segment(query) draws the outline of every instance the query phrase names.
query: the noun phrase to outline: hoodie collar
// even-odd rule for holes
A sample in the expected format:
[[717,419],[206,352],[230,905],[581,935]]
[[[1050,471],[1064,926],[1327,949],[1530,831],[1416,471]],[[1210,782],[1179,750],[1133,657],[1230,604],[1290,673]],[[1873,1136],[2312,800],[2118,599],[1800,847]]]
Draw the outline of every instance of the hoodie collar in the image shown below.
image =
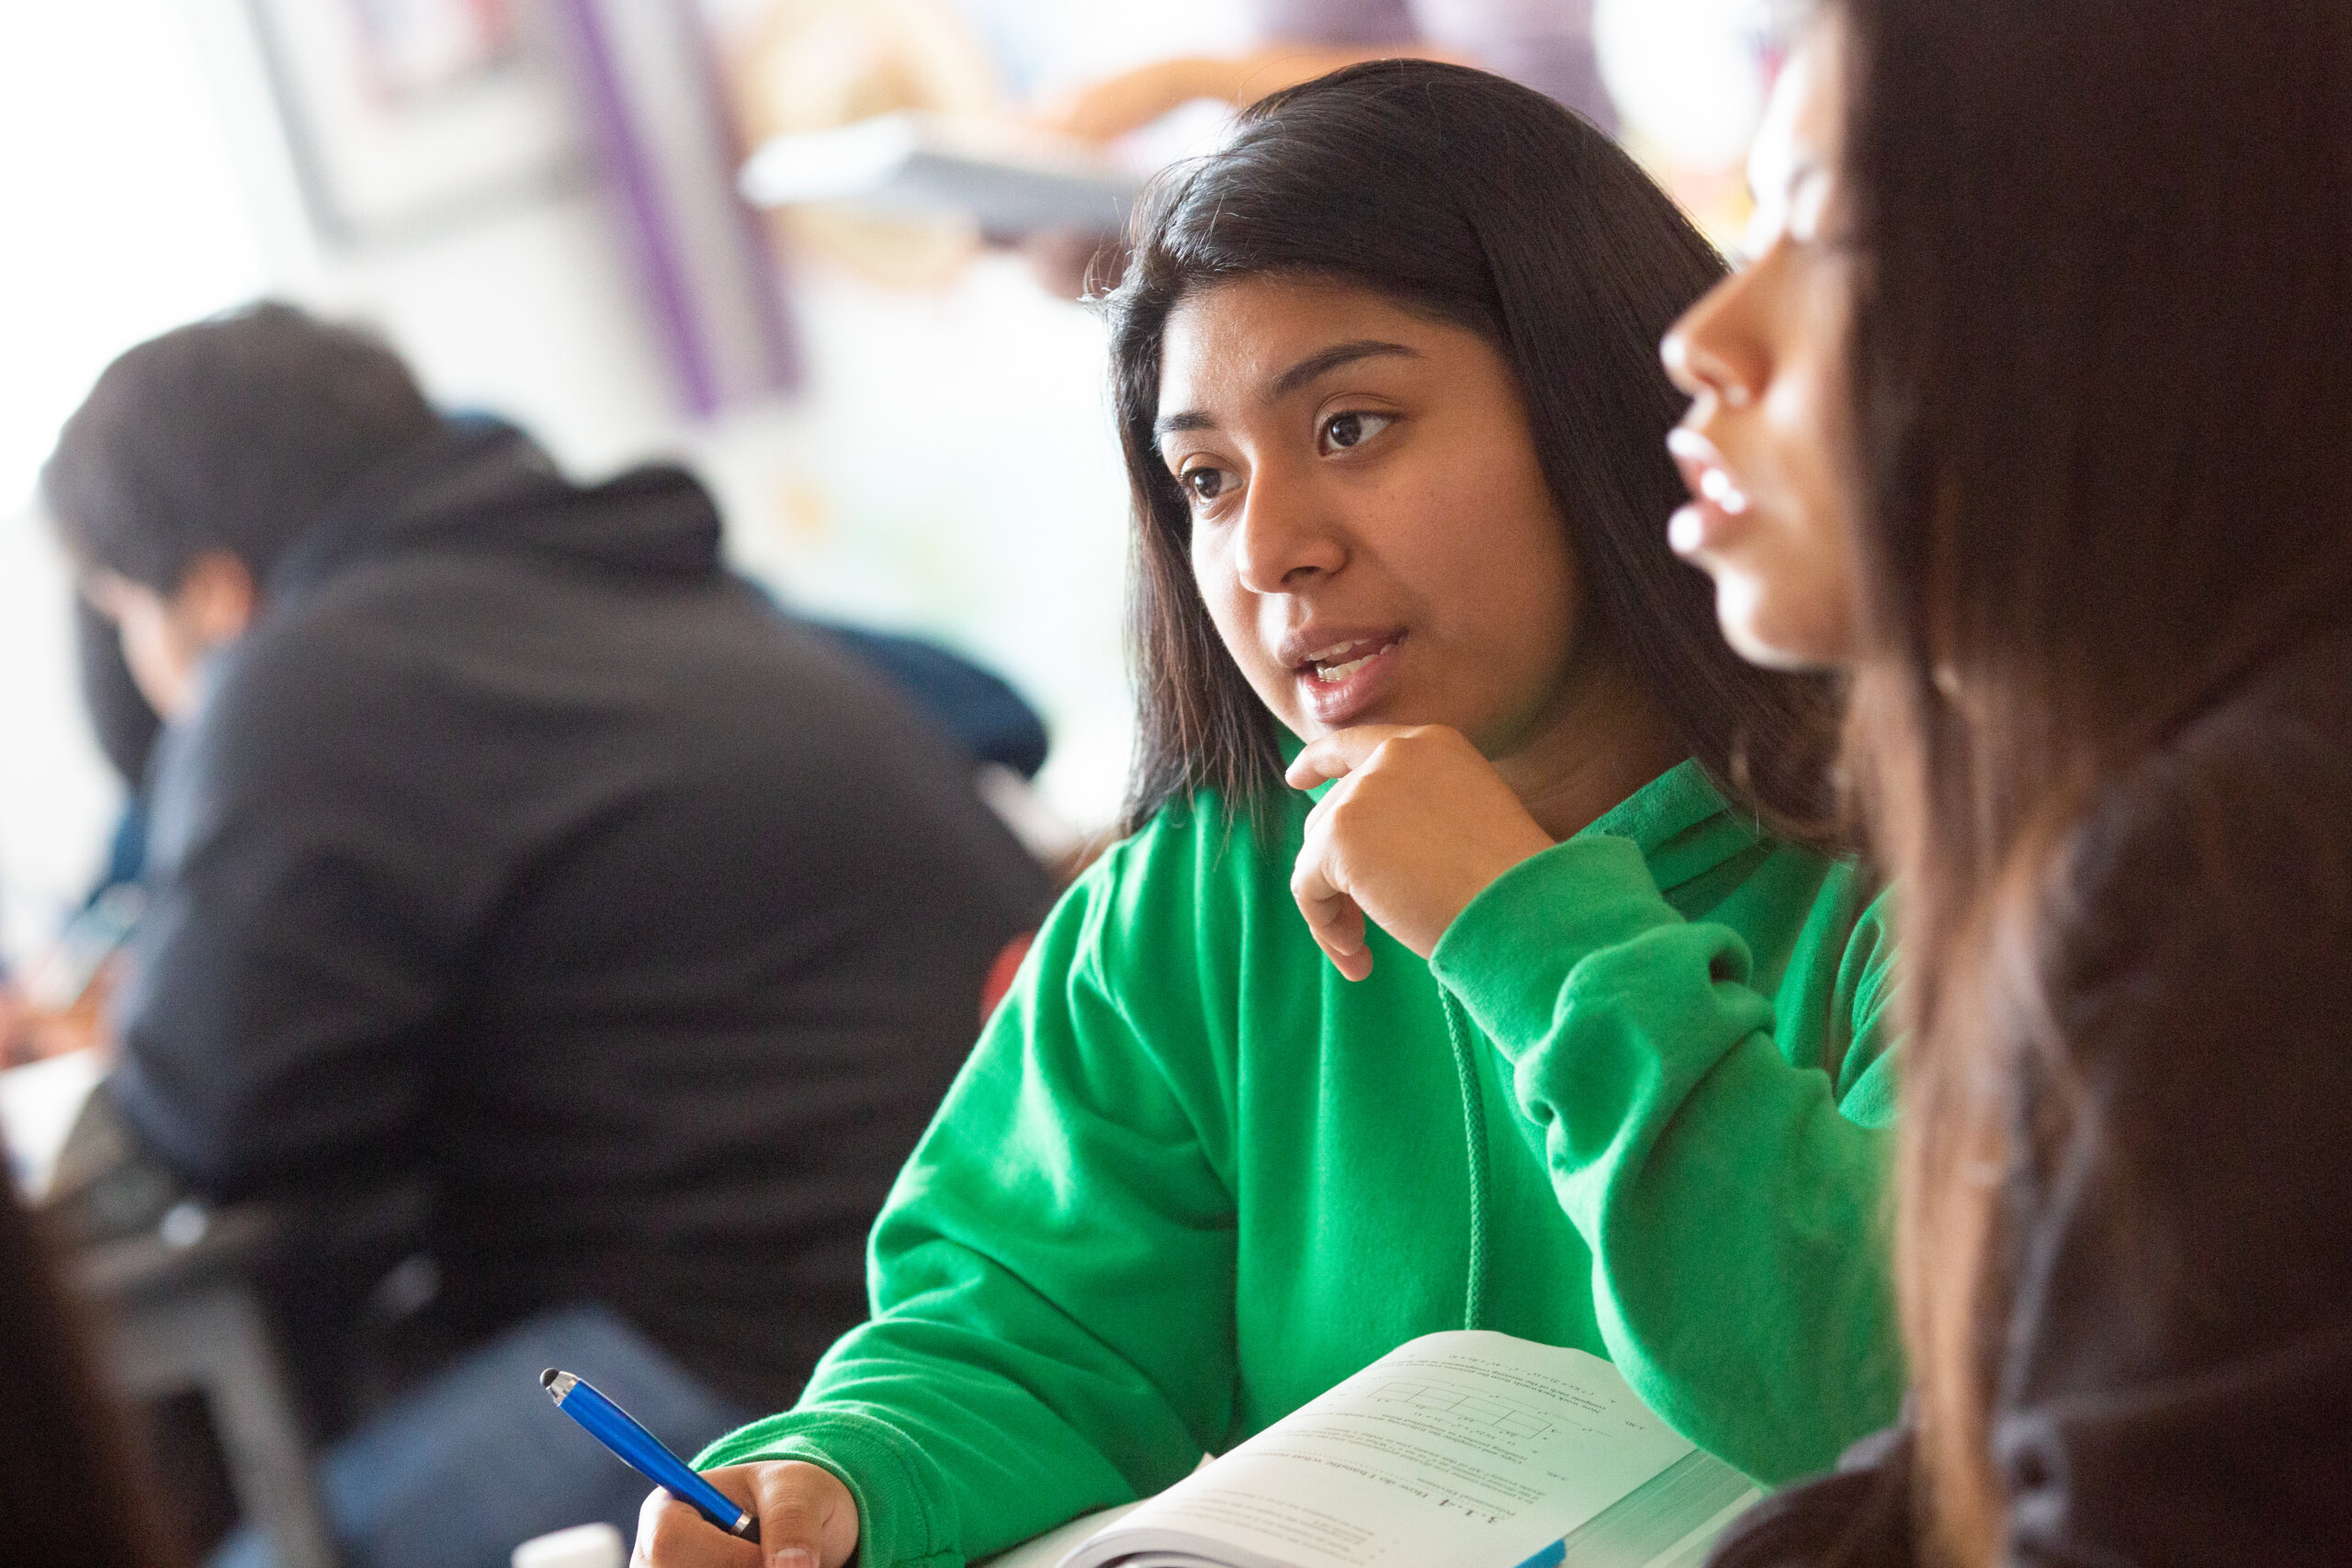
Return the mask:
[[1713,871],[1734,858],[1756,849],[1765,837],[1759,825],[1736,816],[1694,760],[1686,760],[1642,786],[1574,836],[1578,839],[1609,836],[1630,840],[1639,848],[1661,893],[1668,893]]
[[666,575],[704,575],[719,570],[719,520],[709,496],[691,476],[670,465],[636,468],[597,487],[576,487],[565,479],[546,453],[523,432],[500,421],[455,420],[365,474],[327,506],[303,537],[271,570],[269,598],[284,603],[311,591],[352,566],[414,551],[460,549],[526,554],[578,565]]

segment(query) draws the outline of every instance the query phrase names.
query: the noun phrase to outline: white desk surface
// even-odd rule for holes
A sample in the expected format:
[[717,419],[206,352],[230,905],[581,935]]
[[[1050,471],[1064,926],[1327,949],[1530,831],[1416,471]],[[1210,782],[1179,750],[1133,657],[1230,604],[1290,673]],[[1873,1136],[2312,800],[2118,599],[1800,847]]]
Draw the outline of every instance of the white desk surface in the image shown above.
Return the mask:
[[90,1092],[105,1075],[95,1051],[84,1049],[0,1072],[0,1138],[6,1138],[12,1177],[21,1193],[34,1200],[45,1192],[64,1141]]

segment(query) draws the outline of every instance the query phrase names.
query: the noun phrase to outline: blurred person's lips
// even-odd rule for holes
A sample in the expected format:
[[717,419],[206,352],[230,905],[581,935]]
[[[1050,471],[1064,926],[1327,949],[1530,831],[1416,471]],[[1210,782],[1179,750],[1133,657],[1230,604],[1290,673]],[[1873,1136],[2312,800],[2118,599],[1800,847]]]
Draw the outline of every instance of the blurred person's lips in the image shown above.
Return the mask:
[[1347,626],[1311,623],[1284,636],[1276,655],[1291,671],[1308,706],[1319,722],[1335,728],[1344,727],[1384,694],[1390,682],[1395,652],[1407,637],[1402,627],[1363,626]]
[[1668,543],[1678,555],[1689,558],[1720,547],[1735,534],[1752,508],[1747,493],[1714,445],[1699,433],[1682,425],[1669,431],[1666,443],[1692,500],[1674,513],[1668,524]]

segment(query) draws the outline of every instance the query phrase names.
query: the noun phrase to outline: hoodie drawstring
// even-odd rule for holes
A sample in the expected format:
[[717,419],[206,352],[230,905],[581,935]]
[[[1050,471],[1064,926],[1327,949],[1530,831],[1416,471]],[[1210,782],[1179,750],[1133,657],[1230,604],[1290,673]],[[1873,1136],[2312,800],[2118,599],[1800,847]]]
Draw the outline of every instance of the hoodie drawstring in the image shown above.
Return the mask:
[[1488,1179],[1488,1149],[1482,1089],[1469,1045],[1470,1026],[1457,1001],[1441,986],[1440,997],[1459,1080],[1467,1144],[1470,1195],[1469,1253],[1463,1327],[1475,1330],[1482,1327],[1487,1264],[1487,1207]]

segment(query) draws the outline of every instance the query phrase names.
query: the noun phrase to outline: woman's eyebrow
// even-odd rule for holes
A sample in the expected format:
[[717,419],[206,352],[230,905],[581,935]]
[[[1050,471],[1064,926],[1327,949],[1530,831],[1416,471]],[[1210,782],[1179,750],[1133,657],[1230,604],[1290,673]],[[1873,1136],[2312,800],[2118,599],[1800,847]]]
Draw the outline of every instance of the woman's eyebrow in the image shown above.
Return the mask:
[[[1352,340],[1327,347],[1292,365],[1268,382],[1261,396],[1268,402],[1278,401],[1335,369],[1363,359],[1385,355],[1421,358],[1418,349],[1387,340]],[[1154,424],[1155,440],[1175,433],[1215,429],[1216,420],[1201,411],[1185,411],[1161,415]]]
[[1154,434],[1156,442],[1173,433],[1214,429],[1216,423],[1209,414],[1197,411],[1187,411],[1160,416],[1155,423]]
[[1405,344],[1383,340],[1352,340],[1328,347],[1301,360],[1273,378],[1266,386],[1263,396],[1268,402],[1279,400],[1333,370],[1365,358],[1388,355],[1420,358],[1418,351]]

